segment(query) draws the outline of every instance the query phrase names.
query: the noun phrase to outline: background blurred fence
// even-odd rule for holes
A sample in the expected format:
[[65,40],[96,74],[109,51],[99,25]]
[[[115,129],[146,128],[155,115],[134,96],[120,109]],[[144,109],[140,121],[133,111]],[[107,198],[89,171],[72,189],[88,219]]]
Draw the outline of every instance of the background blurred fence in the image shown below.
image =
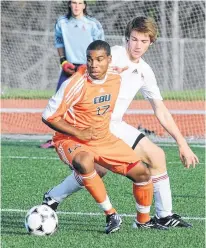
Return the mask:
[[[205,79],[205,1],[149,1],[88,1],[89,13],[96,17],[102,24],[105,31],[107,41],[112,45],[122,44],[125,26],[129,20],[135,16],[142,15],[148,15],[152,17],[157,21],[159,29],[158,41],[151,48],[145,57],[145,60],[150,63],[155,72],[161,90],[187,90],[204,89]],[[59,71],[59,61],[57,53],[54,47],[54,25],[56,20],[59,16],[67,13],[67,1],[1,1],[1,37],[2,41],[1,46],[1,76],[2,90],[6,91],[10,89],[35,89],[42,90],[55,89]]]

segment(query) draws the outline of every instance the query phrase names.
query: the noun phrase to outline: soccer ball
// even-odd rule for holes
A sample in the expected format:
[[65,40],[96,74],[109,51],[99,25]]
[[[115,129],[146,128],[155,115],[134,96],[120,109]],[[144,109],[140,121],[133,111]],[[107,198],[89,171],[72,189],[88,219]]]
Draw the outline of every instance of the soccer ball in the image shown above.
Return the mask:
[[53,234],[56,230],[58,225],[58,218],[56,212],[46,205],[41,205],[31,208],[27,213],[25,219],[25,226],[28,233],[31,234],[41,236],[49,235]]

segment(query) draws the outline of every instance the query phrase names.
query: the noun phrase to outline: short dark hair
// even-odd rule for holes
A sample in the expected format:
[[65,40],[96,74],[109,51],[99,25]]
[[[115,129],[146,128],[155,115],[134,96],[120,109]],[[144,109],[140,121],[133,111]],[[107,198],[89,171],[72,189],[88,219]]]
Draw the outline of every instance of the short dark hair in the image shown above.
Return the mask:
[[[70,8],[70,6],[72,1],[68,1],[68,12],[67,17],[69,20],[72,16],[71,6]],[[86,16],[90,16],[87,12],[87,1],[83,1],[85,5],[85,9],[83,10],[83,14]]]
[[132,31],[136,31],[142,33],[148,33],[149,37],[150,37],[150,41],[153,43],[157,38],[157,31],[158,33],[157,25],[154,20],[153,18],[144,16],[141,16],[133,18],[128,24],[125,30],[125,37],[127,41],[130,37]]
[[107,42],[100,40],[96,40],[91,43],[90,44],[87,49],[87,53],[89,50],[103,50],[101,49],[105,50],[105,51],[108,57],[109,56],[111,55],[111,50],[110,46]]

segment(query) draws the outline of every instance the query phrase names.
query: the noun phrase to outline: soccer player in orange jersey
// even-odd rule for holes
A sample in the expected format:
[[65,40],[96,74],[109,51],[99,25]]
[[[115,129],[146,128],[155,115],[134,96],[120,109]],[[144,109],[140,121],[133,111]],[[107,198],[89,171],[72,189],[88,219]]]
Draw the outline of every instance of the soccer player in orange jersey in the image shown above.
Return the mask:
[[52,97],[43,113],[43,122],[56,131],[53,139],[55,146],[57,152],[62,161],[69,165],[81,178],[85,187],[105,213],[107,222],[105,230],[107,234],[117,231],[120,227],[122,220],[113,207],[106,192],[106,190],[102,180],[95,170],[94,165],[95,162],[115,173],[123,175],[127,177],[133,181],[133,194],[136,201],[137,209],[137,216],[135,220],[135,226],[159,229],[164,230],[168,228],[158,224],[151,219],[149,214],[153,196],[153,188],[149,170],[143,165],[134,151],[125,143],[110,132],[109,127],[111,116],[119,90],[122,76],[108,67],[111,61],[111,52],[109,44],[104,41],[98,40],[91,43],[87,49],[87,68],[83,66],[71,78],[64,82],[58,92]]

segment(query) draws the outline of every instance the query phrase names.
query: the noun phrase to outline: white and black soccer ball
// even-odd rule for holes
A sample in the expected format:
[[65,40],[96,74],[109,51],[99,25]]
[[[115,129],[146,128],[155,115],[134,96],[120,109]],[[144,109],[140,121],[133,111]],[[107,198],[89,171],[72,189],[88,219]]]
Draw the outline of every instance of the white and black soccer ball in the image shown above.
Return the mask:
[[25,219],[25,227],[29,234],[37,235],[39,236],[52,235],[56,230],[58,226],[58,218],[56,212],[46,205],[39,205],[30,209],[27,213]]

